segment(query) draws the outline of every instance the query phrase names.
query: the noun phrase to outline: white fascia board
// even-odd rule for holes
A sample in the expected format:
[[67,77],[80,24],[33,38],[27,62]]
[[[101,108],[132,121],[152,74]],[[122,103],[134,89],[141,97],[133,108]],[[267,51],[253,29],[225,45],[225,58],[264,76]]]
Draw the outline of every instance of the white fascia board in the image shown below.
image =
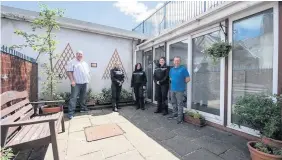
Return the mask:
[[[63,18],[58,18],[58,21],[61,27],[61,28],[65,28],[83,31],[89,32],[116,37],[128,39],[137,39],[135,40],[142,39],[140,40],[148,39],[148,37],[143,34],[139,34],[135,32],[121,29],[113,27],[107,26],[102,25],[89,22],[82,21],[69,18],[67,18],[61,17]],[[3,6],[1,6],[1,18],[5,18],[10,19],[22,21],[32,22],[32,20],[36,18],[39,14],[38,12],[30,11],[11,7]]]
[[233,1],[224,3],[216,8],[209,11],[189,21],[174,28],[169,30],[166,32],[158,36],[148,40],[137,46],[141,49],[145,49],[163,42],[171,40],[183,35],[188,34],[197,30],[199,30],[214,24],[219,23],[227,18],[232,15],[240,12],[251,7],[253,7],[259,4],[266,3],[268,2],[260,1],[238,1],[232,2]]

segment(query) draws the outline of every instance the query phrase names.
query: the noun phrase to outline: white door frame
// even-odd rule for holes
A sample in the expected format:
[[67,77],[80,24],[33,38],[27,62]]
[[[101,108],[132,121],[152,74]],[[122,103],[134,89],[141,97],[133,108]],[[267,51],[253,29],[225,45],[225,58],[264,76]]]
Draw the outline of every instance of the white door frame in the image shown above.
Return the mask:
[[[170,55],[169,46],[172,44],[182,41],[187,40],[188,42],[187,61],[186,59],[187,63],[187,67],[190,74],[190,71],[188,67],[189,65],[188,60],[189,60],[188,56],[189,58],[189,47],[192,46],[188,44],[191,44],[191,37],[188,33],[187,35],[184,35],[180,37],[167,42],[166,50],[167,52],[166,59],[166,63],[169,64]],[[186,106],[188,109],[188,96],[189,98],[188,93],[189,93],[188,90],[189,87],[188,87],[190,83],[187,86],[187,90],[186,88],[187,94],[187,106]],[[168,105],[171,110],[172,108],[172,106],[169,102]],[[185,112],[188,110],[185,108],[184,107],[183,112]],[[170,94],[170,91],[167,93]],[[168,97],[169,99],[169,94]]]
[[[192,108],[191,103],[192,105],[192,85],[194,84],[190,83],[188,90],[189,100],[190,101],[187,100],[188,107],[187,108],[198,112],[205,117],[206,120],[217,124],[223,125],[224,123],[224,91],[225,75],[224,77],[225,69],[225,58],[221,58],[220,63],[220,116],[209,113],[193,109]],[[197,31],[191,34],[191,46],[189,50],[189,70],[191,78],[191,82],[192,82],[193,76],[192,63],[192,42],[193,38],[196,38],[213,32],[220,31],[220,37],[223,42],[225,39],[224,33],[223,32],[220,28],[219,23],[218,23],[202,30]],[[224,22],[222,22],[222,23],[224,27]]]
[[[145,70],[145,68],[146,55],[145,53],[151,51],[152,51],[152,57],[154,53],[153,52],[152,48],[153,47],[149,48],[145,50],[144,49],[144,55],[143,56],[145,56],[145,57],[143,57],[143,62],[144,66],[143,66]],[[152,99],[150,99],[146,97],[145,96],[145,101],[152,102],[153,98],[155,97],[152,97]],[[146,75],[147,77],[147,82],[148,80],[148,75]],[[148,86],[147,85],[147,87],[148,87]],[[153,93],[153,92],[152,91],[152,93]],[[153,95],[152,94],[152,96],[153,96]]]
[[[269,3],[258,6],[256,8],[250,9],[235,15],[229,18],[229,42],[232,43],[232,35],[233,25],[232,25],[234,21],[244,18],[263,11],[273,8],[273,33],[274,41],[273,48],[274,46],[273,55],[273,94],[277,93],[278,81],[278,29],[278,24],[279,20],[278,11],[278,2],[271,2],[273,3]],[[231,50],[228,60],[228,100],[227,127],[256,136],[259,136],[259,132],[247,127],[241,126],[240,128],[237,124],[231,123],[231,115],[232,107],[231,109],[232,104],[231,100],[232,100],[232,71],[232,52]]]
[[[155,45],[153,48],[153,63],[155,60],[155,50],[160,47],[164,47],[165,43],[160,43],[162,44]],[[153,81],[153,103],[156,104],[157,104],[157,101],[155,99],[155,84]],[[154,69],[153,72],[154,74]]]

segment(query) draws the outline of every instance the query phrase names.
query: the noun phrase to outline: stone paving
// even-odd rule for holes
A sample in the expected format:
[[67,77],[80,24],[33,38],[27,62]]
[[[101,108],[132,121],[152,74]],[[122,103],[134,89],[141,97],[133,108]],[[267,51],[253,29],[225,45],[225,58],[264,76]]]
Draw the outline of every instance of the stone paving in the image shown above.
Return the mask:
[[[154,114],[155,106],[150,106],[145,111],[137,110],[132,106],[128,106],[121,109],[119,113],[112,113],[111,109],[106,109],[94,110],[86,114],[78,114],[71,120],[66,122],[66,132],[58,135],[58,139],[60,159],[65,160],[138,160],[227,160],[249,160],[249,154],[246,146],[247,140],[229,133],[221,131],[208,126],[199,128],[187,123],[177,124],[175,120],[167,120],[167,117],[160,114]],[[86,142],[84,131],[84,127],[99,125],[106,123],[117,123],[125,132],[125,134],[97,141],[90,142]],[[28,153],[29,159],[40,160],[40,159],[49,160],[53,160],[51,144],[49,147],[41,150],[34,149],[33,153]],[[25,156],[22,152],[21,158]]]

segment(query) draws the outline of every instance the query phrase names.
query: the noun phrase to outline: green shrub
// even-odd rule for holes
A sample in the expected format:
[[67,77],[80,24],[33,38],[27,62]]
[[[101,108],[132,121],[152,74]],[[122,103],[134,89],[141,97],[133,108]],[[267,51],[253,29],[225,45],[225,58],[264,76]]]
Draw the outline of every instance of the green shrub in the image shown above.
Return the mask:
[[247,95],[238,99],[236,104],[235,105],[234,114],[238,117],[235,122],[236,123],[240,126],[246,124],[252,128],[252,129],[257,130],[259,131],[261,135],[268,137],[273,139],[282,140],[282,132],[281,125],[282,127],[281,118],[281,97],[280,97],[276,95],[271,96],[263,94],[256,94],[252,95]]

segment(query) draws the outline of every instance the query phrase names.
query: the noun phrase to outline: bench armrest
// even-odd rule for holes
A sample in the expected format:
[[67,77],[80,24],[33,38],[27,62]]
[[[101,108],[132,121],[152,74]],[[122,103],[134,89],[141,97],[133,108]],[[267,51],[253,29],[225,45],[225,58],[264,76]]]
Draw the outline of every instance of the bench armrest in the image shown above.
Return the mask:
[[12,127],[16,126],[29,125],[41,123],[52,122],[56,121],[62,118],[63,114],[63,112],[58,112],[60,113],[57,113],[49,117],[45,117],[44,119],[32,120],[33,119],[29,120],[22,121],[16,122],[6,122],[8,123],[3,122],[1,123],[1,127]]
[[37,104],[50,103],[65,103],[65,100],[55,100],[53,101],[40,101],[34,102],[30,102],[30,104]]

